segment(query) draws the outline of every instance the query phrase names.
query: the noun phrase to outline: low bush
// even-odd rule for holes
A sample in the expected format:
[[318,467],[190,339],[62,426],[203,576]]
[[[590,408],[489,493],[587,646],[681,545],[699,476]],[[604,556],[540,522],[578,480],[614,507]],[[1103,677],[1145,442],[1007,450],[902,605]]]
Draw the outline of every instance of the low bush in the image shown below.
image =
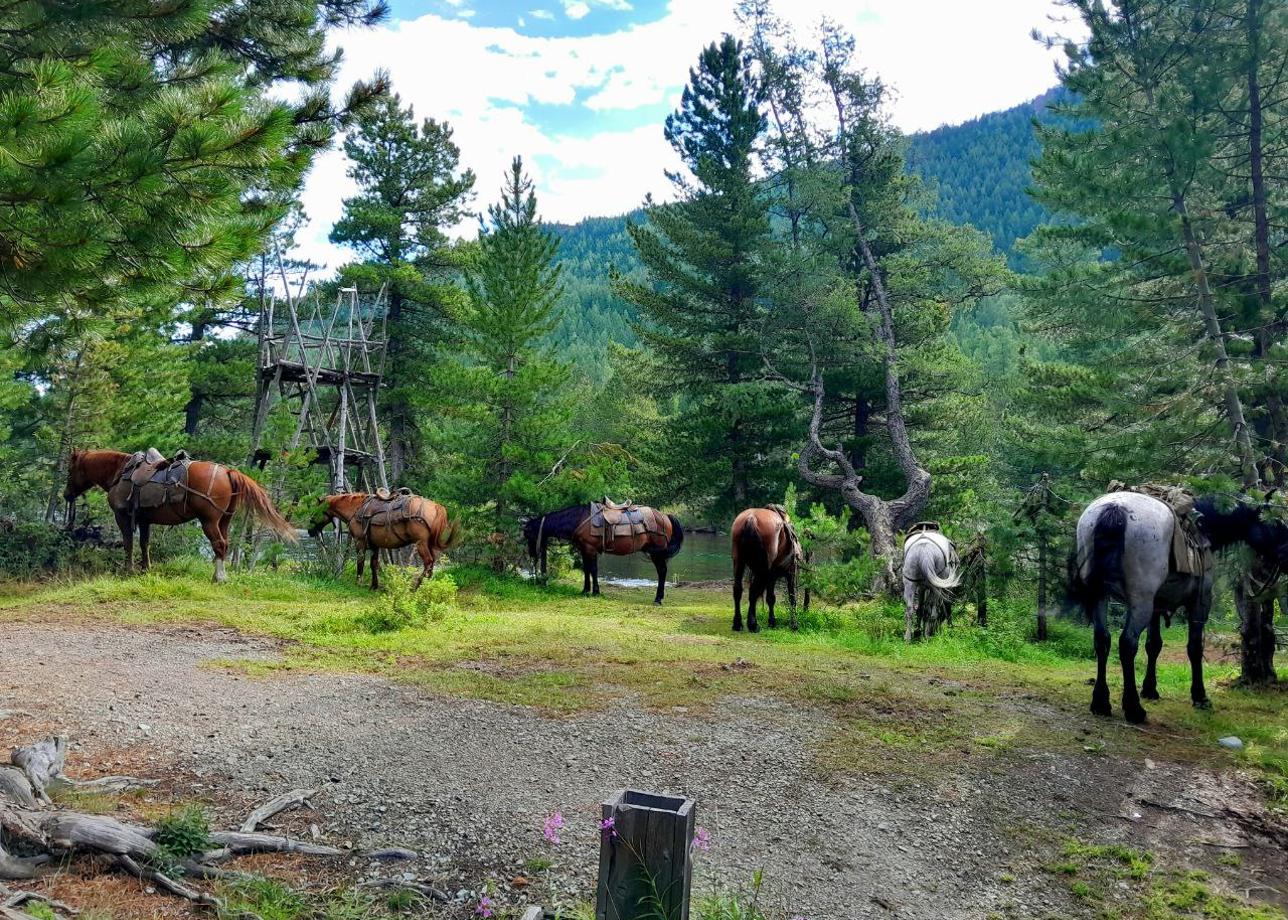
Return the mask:
[[419,627],[442,619],[455,608],[458,587],[452,576],[444,574],[422,582],[418,590],[413,590],[414,576],[411,570],[396,566],[382,567],[382,589],[369,608],[357,616],[357,624],[369,633],[391,632],[410,627]]

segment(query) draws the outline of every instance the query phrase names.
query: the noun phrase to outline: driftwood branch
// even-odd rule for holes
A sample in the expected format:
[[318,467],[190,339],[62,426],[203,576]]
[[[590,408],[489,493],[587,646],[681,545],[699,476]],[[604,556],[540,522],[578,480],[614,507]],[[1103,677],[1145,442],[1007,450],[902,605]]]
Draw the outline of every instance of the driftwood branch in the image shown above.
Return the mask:
[[318,793],[316,789],[294,789],[270,800],[252,811],[240,827],[240,831],[244,833],[251,833],[256,831],[267,821],[281,812],[307,804],[310,798]]

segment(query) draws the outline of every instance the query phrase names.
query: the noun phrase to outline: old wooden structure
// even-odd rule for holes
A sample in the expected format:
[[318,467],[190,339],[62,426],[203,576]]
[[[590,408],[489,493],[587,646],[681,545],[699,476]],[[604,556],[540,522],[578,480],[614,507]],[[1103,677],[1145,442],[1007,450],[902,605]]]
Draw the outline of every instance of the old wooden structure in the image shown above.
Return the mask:
[[[340,289],[333,305],[284,285],[284,291],[269,300],[261,312],[258,334],[259,354],[256,403],[250,461],[262,466],[278,451],[294,451],[306,442],[313,453],[310,461],[328,467],[331,492],[340,492],[356,489],[371,491],[389,486],[377,412],[378,394],[383,381],[387,339],[387,312],[384,289],[371,301],[363,301],[356,288]],[[293,421],[291,433],[270,446],[268,433],[270,413],[276,404],[287,404]]]
[[596,902],[596,920],[642,920],[661,916],[673,920],[688,920],[692,871],[692,853],[695,830],[695,805],[693,799],[622,789],[602,804],[600,865]]

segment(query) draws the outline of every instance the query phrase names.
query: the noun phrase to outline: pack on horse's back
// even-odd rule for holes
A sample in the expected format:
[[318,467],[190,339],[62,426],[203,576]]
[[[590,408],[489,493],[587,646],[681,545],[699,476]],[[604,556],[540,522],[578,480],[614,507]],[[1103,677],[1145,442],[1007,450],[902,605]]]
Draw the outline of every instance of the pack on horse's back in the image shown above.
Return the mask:
[[68,504],[68,526],[74,521],[75,499],[93,487],[103,488],[124,539],[126,572],[133,570],[133,538],[136,528],[139,535],[141,569],[146,571],[150,565],[150,529],[152,525],[174,525],[198,519],[211,546],[215,562],[215,581],[224,582],[230,520],[239,510],[264,523],[280,536],[294,541],[295,531],[275,507],[267,493],[251,477],[217,463],[190,459],[183,451],[169,461],[154,449],[132,453],[110,450],[72,451],[64,497]]
[[532,518],[525,522],[523,529],[535,570],[545,576],[548,546],[551,539],[566,540],[581,554],[584,579],[583,594],[599,595],[598,556],[602,554],[625,555],[643,551],[653,562],[658,574],[658,583],[654,604],[662,604],[668,563],[681,549],[684,535],[683,527],[676,517],[633,502],[617,503],[605,497],[603,501],[573,506]]

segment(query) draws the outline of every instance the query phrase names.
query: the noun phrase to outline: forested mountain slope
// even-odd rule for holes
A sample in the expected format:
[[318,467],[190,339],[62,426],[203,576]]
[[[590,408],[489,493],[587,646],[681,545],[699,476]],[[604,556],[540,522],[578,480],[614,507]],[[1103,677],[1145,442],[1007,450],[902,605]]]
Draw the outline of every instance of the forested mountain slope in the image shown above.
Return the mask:
[[[1008,110],[985,115],[960,125],[948,126],[909,137],[908,165],[926,179],[930,192],[938,198],[933,212],[954,223],[967,224],[988,232],[999,250],[1012,256],[1015,241],[1026,236],[1043,220],[1044,210],[1025,193],[1030,181],[1030,162],[1040,152],[1031,121],[1061,96],[1062,90],[1053,90],[1043,96]],[[555,225],[552,229],[560,235],[564,285],[563,318],[554,338],[559,351],[598,381],[605,379],[607,346],[612,342],[634,346],[633,309],[612,294],[610,277],[613,270],[628,275],[639,271],[639,263],[625,228],[628,219],[642,220],[642,211],[626,215],[588,218],[573,225]],[[958,329],[958,335],[970,336],[971,329]]]

